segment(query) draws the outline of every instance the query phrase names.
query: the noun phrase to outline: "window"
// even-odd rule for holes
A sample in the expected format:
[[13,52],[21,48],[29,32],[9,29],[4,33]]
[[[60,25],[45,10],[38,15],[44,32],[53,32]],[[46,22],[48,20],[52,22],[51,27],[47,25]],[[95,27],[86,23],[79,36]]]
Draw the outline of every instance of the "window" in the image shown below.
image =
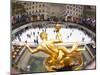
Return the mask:
[[79,8],[82,9],[82,7]]
[[72,9],[75,11],[75,8]]
[[72,11],[70,11],[70,14],[72,14]]
[[75,14],[78,15],[78,13]]
[[31,2],[30,5],[31,7]]
[[69,6],[67,6],[67,9],[69,9]]
[[44,13],[44,10],[43,11]]
[[26,3],[23,4],[26,5]]
[[75,7],[75,5],[72,6]]
[[38,6],[41,7],[41,5]]
[[76,4],[76,8],[78,8],[78,6]]
[[73,12],[73,15],[75,15],[75,12]]
[[34,9],[34,5],[32,8]]
[[78,15],[81,16],[82,16],[82,14]]
[[72,7],[69,8],[72,10]]
[[43,8],[45,6],[43,3]]
[[41,10],[38,11],[41,12]]

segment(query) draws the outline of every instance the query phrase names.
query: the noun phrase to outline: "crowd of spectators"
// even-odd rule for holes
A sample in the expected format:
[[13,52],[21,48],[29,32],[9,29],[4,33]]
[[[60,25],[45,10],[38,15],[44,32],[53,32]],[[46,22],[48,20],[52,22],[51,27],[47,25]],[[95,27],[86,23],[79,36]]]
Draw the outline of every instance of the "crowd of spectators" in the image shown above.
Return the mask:
[[79,18],[77,18],[70,22],[72,22],[77,23],[83,26],[84,26],[89,29],[93,31],[94,32],[96,32],[96,19],[93,17],[89,17],[85,18],[81,17]]
[[80,19],[80,24],[88,28],[94,32],[96,32],[96,19],[92,17],[86,17],[88,18],[84,18]]
[[20,22],[28,22],[28,20],[29,18],[27,14],[16,14],[18,15],[13,15],[12,18],[12,25],[16,24]]
[[[16,28],[19,27],[20,25],[23,25],[27,23],[34,21],[32,20],[33,15],[32,14],[29,15],[29,14],[24,13],[24,14],[17,14],[17,15],[14,15],[11,17],[12,24],[13,26],[11,27]],[[87,17],[87,18],[79,17],[78,18],[77,17],[71,21],[71,20],[70,21],[69,20],[67,22],[77,23],[79,24],[82,25],[93,31],[93,32],[96,32],[96,19],[94,17]],[[54,22],[55,23],[55,21],[52,20],[52,23]],[[65,22],[64,20],[60,22]],[[51,22],[50,20],[46,20]],[[37,21],[36,19],[35,21]],[[44,20],[41,20],[44,21]],[[72,17],[73,18],[73,17]],[[71,18],[70,18],[71,19]]]

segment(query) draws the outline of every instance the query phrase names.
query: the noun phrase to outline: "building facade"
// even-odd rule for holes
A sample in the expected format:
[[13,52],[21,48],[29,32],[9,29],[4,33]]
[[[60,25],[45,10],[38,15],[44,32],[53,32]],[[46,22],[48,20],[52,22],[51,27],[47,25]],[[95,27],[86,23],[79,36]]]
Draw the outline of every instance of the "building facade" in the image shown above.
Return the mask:
[[33,15],[33,19],[36,20],[43,20],[54,19],[63,20],[67,21],[70,16],[70,18],[82,16],[83,14],[83,12],[84,6],[80,5],[70,4],[62,4],[50,3],[36,2],[22,1],[17,1],[24,6],[25,10],[28,15]]
[[65,13],[66,17],[65,15],[65,20],[66,22],[69,18],[73,18],[71,19],[73,20],[82,16],[83,14],[83,12],[84,6],[80,5],[68,4],[67,6],[66,4]]

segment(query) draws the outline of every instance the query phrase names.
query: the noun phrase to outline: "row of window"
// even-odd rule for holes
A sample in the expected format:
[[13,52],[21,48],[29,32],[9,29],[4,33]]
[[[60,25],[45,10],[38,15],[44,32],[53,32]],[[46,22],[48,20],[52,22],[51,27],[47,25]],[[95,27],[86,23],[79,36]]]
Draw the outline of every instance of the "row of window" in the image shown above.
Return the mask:
[[[31,7],[27,7],[24,9],[29,10],[39,9],[39,11],[41,11],[41,7],[40,9],[38,8]],[[43,11],[44,13],[44,9],[42,9]]]
[[44,5],[30,5],[34,7],[32,8],[36,7],[37,8],[41,8],[42,6],[42,8],[46,6]]
[[83,8],[79,6],[73,7],[75,6],[67,6],[67,9],[72,9],[70,10],[74,9],[73,10],[77,9],[81,9]]
[[[74,12],[70,11],[67,11],[67,14],[73,15],[80,16],[83,14],[81,13]],[[32,11],[27,12],[31,14],[34,13],[38,12],[36,11],[37,12]],[[41,12],[38,13],[38,14],[39,15]]]
[[45,12],[45,10],[34,10],[32,11],[33,13],[37,12],[42,13],[40,12]]
[[[48,15],[41,13],[35,15],[41,16],[42,15],[48,16]],[[32,13],[34,12],[31,11],[27,12],[27,14],[34,14]]]
[[71,12],[73,11],[67,11],[67,14],[74,15],[78,15],[76,16],[80,15],[79,16],[83,13]]
[[[45,12],[45,10],[43,9],[41,10],[40,8],[39,10],[35,10],[37,12]],[[76,9],[71,10],[77,12],[81,13],[81,10],[77,9]],[[30,7],[25,9],[27,10],[31,10],[31,9],[34,10],[34,8],[33,9]],[[67,9],[70,10],[72,9]]]
[[31,6],[35,5],[36,3],[36,6],[41,7],[45,7],[45,4],[37,4],[37,2],[33,3],[35,2],[31,3],[24,3],[24,5]]
[[[81,13],[79,12],[67,11],[67,14],[71,14],[72,16],[72,14],[77,15],[81,15]],[[32,13],[41,13],[45,12],[45,10],[33,10]]]
[[[81,13],[82,10],[73,8],[72,12],[73,11]],[[70,10],[72,9],[68,9],[66,10]]]
[[[38,9],[38,7],[37,6],[33,6],[31,7],[26,7],[26,10],[34,9]],[[41,8],[40,7],[40,9],[41,9]]]

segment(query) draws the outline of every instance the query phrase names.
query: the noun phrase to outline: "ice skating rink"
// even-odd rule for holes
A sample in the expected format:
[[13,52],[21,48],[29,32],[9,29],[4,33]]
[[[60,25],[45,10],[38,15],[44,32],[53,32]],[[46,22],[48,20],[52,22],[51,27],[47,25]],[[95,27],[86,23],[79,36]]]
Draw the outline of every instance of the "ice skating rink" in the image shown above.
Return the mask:
[[[42,42],[42,40],[40,38],[39,34],[44,31],[48,33],[48,40],[55,40],[56,39],[56,35],[55,28],[31,28],[27,30],[20,34],[19,33],[17,37],[16,35],[16,38],[12,41],[14,42],[18,41],[16,42],[23,42],[27,41],[28,42],[32,42],[34,44],[38,43],[38,44]],[[85,33],[83,32],[85,31],[80,30],[77,28],[61,28],[60,33],[61,33],[63,42],[86,42],[84,41],[88,42],[86,41],[91,41],[91,37],[90,37]]]

